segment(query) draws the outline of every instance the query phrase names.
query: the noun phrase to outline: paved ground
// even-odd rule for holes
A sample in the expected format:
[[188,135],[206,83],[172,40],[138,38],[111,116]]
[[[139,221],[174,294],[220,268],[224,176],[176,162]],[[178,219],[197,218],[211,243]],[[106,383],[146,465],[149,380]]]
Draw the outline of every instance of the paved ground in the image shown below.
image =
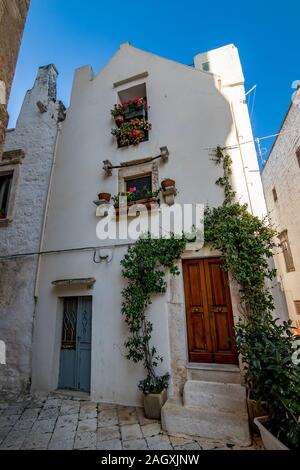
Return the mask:
[[[69,450],[73,449],[126,450],[150,449],[157,450],[195,450],[218,449],[223,450],[238,449],[238,447],[210,440],[176,436],[171,436],[163,432],[159,421],[145,419],[142,408],[119,406],[100,403],[93,403],[78,397],[54,394],[45,398],[29,398],[21,400],[4,402],[0,400],[0,450],[9,449]],[[261,448],[259,441],[255,441],[252,447],[244,448],[245,450]]]

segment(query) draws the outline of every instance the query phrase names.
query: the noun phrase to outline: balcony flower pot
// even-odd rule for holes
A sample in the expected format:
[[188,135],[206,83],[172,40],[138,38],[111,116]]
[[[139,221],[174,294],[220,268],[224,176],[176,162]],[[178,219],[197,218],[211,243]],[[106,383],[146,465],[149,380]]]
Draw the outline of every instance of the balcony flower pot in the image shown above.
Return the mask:
[[109,202],[111,198],[111,194],[110,193],[102,192],[98,194],[99,201],[100,200],[104,200],[108,202]]
[[124,122],[124,115],[120,114],[118,116],[117,114],[114,118],[116,124],[119,129],[121,126]]
[[5,215],[1,210],[0,213],[0,219],[5,219]]
[[145,413],[146,418],[151,419],[160,419],[161,415],[161,409],[162,407],[165,403],[167,399],[167,391],[165,388],[161,393],[157,394],[152,393],[146,394],[143,395],[143,401]]
[[266,416],[262,416],[264,417],[258,417],[254,418],[254,422],[257,427],[258,427],[263,443],[264,446],[266,450],[288,450],[290,449],[286,446],[273,435],[265,426],[268,422],[270,417]]
[[174,187],[175,187],[176,181],[172,179],[167,178],[165,179],[161,182],[162,189],[163,188],[165,191],[167,188]]

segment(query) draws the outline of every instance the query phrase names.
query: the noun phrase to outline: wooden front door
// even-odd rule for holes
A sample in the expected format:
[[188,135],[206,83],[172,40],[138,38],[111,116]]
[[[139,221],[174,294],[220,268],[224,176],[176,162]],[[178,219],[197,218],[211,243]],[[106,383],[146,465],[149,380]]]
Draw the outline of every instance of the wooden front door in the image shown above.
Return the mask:
[[72,389],[89,392],[90,388],[91,356],[91,331],[92,309],[92,297],[64,297],[62,336],[60,360],[59,388]]
[[234,337],[233,322],[233,318],[227,272],[226,274],[222,269],[222,263],[220,258],[209,258],[205,259],[199,259],[183,260],[183,266],[185,295],[188,337],[189,357],[190,362],[212,363],[233,364],[238,364],[237,355],[235,346],[232,341]]

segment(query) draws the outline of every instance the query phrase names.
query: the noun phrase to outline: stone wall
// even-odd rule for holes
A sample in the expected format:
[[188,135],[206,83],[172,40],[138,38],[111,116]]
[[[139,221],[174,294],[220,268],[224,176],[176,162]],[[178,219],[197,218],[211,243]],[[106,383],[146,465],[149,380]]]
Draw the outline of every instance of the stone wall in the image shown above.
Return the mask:
[[[57,71],[53,65],[40,68],[33,88],[26,94],[16,128],[7,132],[2,163],[0,163],[0,174],[8,168],[13,168],[18,171],[18,180],[16,184],[12,214],[12,219],[5,225],[0,226],[0,279],[0,339],[6,342],[6,365],[0,365],[0,388],[10,390],[20,391],[29,387],[31,374],[31,357],[33,321],[35,302],[34,294],[36,273],[38,262],[38,255],[17,257],[12,259],[10,255],[31,253],[35,253],[39,251],[49,184],[59,121],[64,118],[64,106],[56,100],[56,89]],[[25,156],[19,160],[14,157],[16,149],[22,149]]]
[[[286,296],[289,314],[295,325],[300,329],[300,317],[296,310],[295,301],[300,300],[300,250],[299,246],[300,234],[300,158],[297,158],[297,152],[300,148],[300,90],[298,90],[294,100],[290,107],[282,126],[280,135],[277,138],[262,172],[262,178],[265,196],[270,219],[273,224],[279,233],[287,230],[295,271],[287,272],[283,255],[280,246],[275,251],[275,262],[278,273],[278,279],[281,284]],[[277,195],[277,201],[274,200],[273,191],[275,188]],[[278,238],[275,242],[279,243]]]
[[21,41],[24,27],[30,2],[30,0],[0,0],[0,81],[2,98],[0,101],[0,159],[1,157],[1,150],[4,140],[8,119],[6,105],[8,101],[15,70],[17,60]]

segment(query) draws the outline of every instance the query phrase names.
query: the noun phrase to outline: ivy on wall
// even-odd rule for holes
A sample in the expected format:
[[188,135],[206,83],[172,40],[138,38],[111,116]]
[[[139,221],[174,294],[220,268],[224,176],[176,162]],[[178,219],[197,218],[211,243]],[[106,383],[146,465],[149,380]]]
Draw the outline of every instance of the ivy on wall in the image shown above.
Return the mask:
[[[231,158],[219,146],[214,153],[214,163],[222,166],[223,174],[215,183],[224,189],[224,201],[221,206],[213,208],[207,207],[204,216],[205,242],[221,252],[224,268],[237,282],[240,288],[241,303],[240,307],[241,317],[235,328],[237,348],[243,359],[245,367],[245,379],[247,387],[255,394],[255,398],[265,402],[270,416],[270,429],[289,446],[297,449],[300,445],[300,430],[299,426],[300,406],[300,367],[292,361],[295,345],[290,321],[279,324],[272,316],[274,305],[272,296],[266,285],[266,280],[272,280],[277,273],[269,267],[268,260],[271,256],[276,232],[268,223],[267,218],[262,220],[250,213],[247,206],[236,202],[231,183]],[[165,272],[168,268],[173,275],[179,274],[175,263],[180,257],[185,248],[187,240],[184,236],[179,239],[173,236],[169,239],[153,239],[148,235],[141,238],[130,248],[121,263],[123,276],[129,282],[123,290],[122,313],[129,328],[129,336],[125,344],[127,351],[127,358],[136,363],[142,362],[147,372],[147,377],[139,383],[139,388],[145,393],[158,393],[168,386],[169,375],[157,376],[156,367],[163,360],[151,342],[153,326],[147,317],[147,308],[151,303],[152,295],[166,292]]]
[[166,292],[167,285],[165,279],[166,268],[174,275],[178,275],[179,271],[175,264],[184,250],[186,243],[185,237],[179,238],[174,237],[155,239],[148,234],[139,239],[135,244],[129,247],[128,252],[121,261],[123,277],[129,282],[122,292],[123,299],[122,306],[122,312],[129,329],[129,337],[125,344],[127,351],[126,357],[136,363],[142,362],[147,372],[147,377],[139,383],[139,387],[145,394],[152,393],[159,393],[168,386],[169,373],[159,377],[154,369],[164,360],[157,352],[156,348],[150,344],[153,326],[147,317],[146,311],[151,302],[152,295]]

